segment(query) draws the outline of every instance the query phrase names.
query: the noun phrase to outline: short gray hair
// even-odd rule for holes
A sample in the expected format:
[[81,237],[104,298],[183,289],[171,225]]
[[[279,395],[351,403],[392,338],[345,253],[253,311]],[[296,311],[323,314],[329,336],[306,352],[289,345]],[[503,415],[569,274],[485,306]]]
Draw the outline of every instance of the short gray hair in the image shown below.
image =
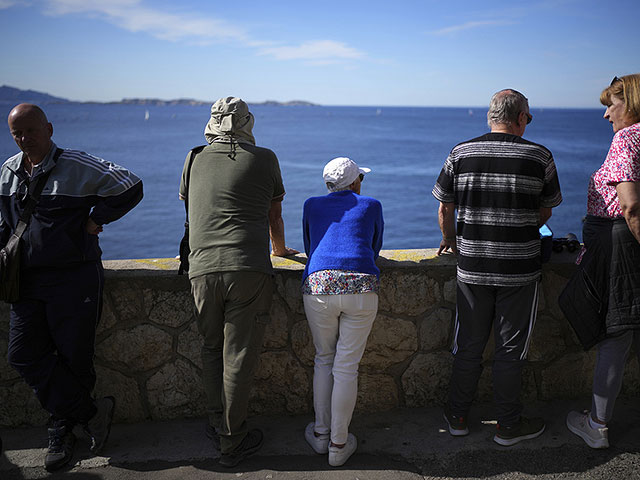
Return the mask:
[[528,100],[524,95],[517,91],[512,89],[506,89],[498,92],[493,95],[490,102],[490,106],[487,115],[487,122],[490,128],[494,125],[510,125],[517,122],[520,112],[527,112],[529,108]]
[[326,182],[327,189],[328,189],[330,193],[341,191],[345,191],[350,189],[350,185],[347,185],[343,187],[336,187],[336,184],[335,184],[331,182]]

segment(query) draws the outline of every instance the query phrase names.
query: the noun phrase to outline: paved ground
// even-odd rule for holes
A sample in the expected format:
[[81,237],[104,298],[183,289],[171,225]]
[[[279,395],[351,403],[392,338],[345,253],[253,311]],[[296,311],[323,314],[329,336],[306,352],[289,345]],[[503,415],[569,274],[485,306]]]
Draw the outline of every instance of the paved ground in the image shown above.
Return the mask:
[[470,478],[513,479],[601,479],[613,480],[640,479],[640,403],[638,399],[620,400],[616,407],[616,417],[610,426],[611,449],[592,450],[565,428],[564,419],[569,409],[588,405],[586,399],[582,402],[541,403],[529,406],[526,413],[543,416],[547,421],[547,429],[541,437],[506,449],[492,442],[495,426],[490,422],[491,406],[481,405],[472,411],[470,436],[453,438],[446,432],[440,409],[406,409],[354,417],[351,430],[359,439],[359,449],[345,466],[337,469],[328,466],[326,456],[316,455],[303,439],[303,430],[310,417],[259,417],[251,419],[251,425],[261,427],[267,439],[261,451],[234,469],[225,469],[216,463],[217,454],[205,438],[202,419],[114,426],[103,457],[91,457],[86,441],[82,437],[77,445],[73,464],[66,470],[50,475],[42,467],[46,437],[45,428],[4,430],[0,432],[7,450],[0,460],[0,480],[51,478],[90,480],[249,479],[371,480],[464,479]]

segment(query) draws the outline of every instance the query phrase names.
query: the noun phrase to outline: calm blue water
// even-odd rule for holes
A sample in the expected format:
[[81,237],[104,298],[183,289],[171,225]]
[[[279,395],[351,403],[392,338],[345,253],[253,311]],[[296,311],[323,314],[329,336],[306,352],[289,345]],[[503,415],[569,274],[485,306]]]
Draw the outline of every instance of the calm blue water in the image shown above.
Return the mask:
[[[287,193],[282,207],[288,246],[302,250],[301,209],[306,197],[327,193],[321,175],[324,163],[337,156],[349,156],[361,165],[373,168],[363,184],[362,193],[379,199],[383,205],[385,220],[384,249],[429,248],[439,245],[440,235],[437,223],[437,203],[430,192],[448,153],[455,144],[487,132],[485,108],[448,108],[302,107],[251,106],[256,119],[254,132],[258,145],[270,148],[278,155]],[[203,130],[209,116],[209,107],[174,106],[74,105],[48,105],[45,109],[54,127],[54,141],[61,147],[80,149],[127,167],[143,178],[146,196],[139,206],[118,222],[106,226],[100,237],[105,259],[174,257],[178,252],[178,243],[183,233],[184,209],[177,192],[184,159],[190,148],[204,143]],[[555,211],[549,225],[557,237],[572,231],[581,237],[581,220],[585,213],[588,177],[604,160],[613,134],[609,123],[602,119],[603,110],[532,109],[533,119],[524,138],[543,144],[553,152],[560,178],[564,201]],[[0,157],[4,160],[18,151],[5,125],[0,130]],[[13,105],[0,105],[5,119]],[[149,110],[149,119],[145,121],[145,110]]]

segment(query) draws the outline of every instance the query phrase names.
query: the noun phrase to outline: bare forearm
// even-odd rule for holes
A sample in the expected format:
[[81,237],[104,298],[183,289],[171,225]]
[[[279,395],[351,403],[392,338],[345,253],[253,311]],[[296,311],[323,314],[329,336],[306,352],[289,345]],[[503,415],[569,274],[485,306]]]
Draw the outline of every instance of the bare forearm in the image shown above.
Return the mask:
[[276,255],[282,255],[286,252],[285,239],[284,223],[282,217],[276,219],[270,220],[270,229],[269,229],[272,246],[273,254]]
[[624,217],[631,232],[640,244],[640,182],[622,182],[616,185],[616,189]]
[[454,204],[447,204],[441,203],[438,214],[439,225],[444,239],[445,238],[455,238],[456,234],[455,223],[455,209]]
[[455,213],[455,205],[452,203],[441,203],[438,212],[438,219],[443,238],[439,247],[438,254],[439,255],[444,251],[451,249],[454,253],[457,253],[456,238]]
[[631,209],[623,209],[624,217],[629,229],[639,243],[640,243],[640,204],[637,208]]
[[547,222],[547,221],[552,215],[552,209],[550,208],[544,207],[539,209],[539,224],[538,226],[540,227]]

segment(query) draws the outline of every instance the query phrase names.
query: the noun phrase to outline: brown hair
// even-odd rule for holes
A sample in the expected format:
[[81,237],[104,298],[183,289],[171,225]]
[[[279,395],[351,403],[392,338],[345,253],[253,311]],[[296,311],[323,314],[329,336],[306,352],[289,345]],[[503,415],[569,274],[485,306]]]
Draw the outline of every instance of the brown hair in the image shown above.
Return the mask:
[[627,113],[634,123],[640,122],[640,74],[633,74],[620,77],[615,77],[610,86],[604,89],[600,96],[600,102],[606,106],[611,106],[611,97],[614,96],[623,101],[625,105]]

